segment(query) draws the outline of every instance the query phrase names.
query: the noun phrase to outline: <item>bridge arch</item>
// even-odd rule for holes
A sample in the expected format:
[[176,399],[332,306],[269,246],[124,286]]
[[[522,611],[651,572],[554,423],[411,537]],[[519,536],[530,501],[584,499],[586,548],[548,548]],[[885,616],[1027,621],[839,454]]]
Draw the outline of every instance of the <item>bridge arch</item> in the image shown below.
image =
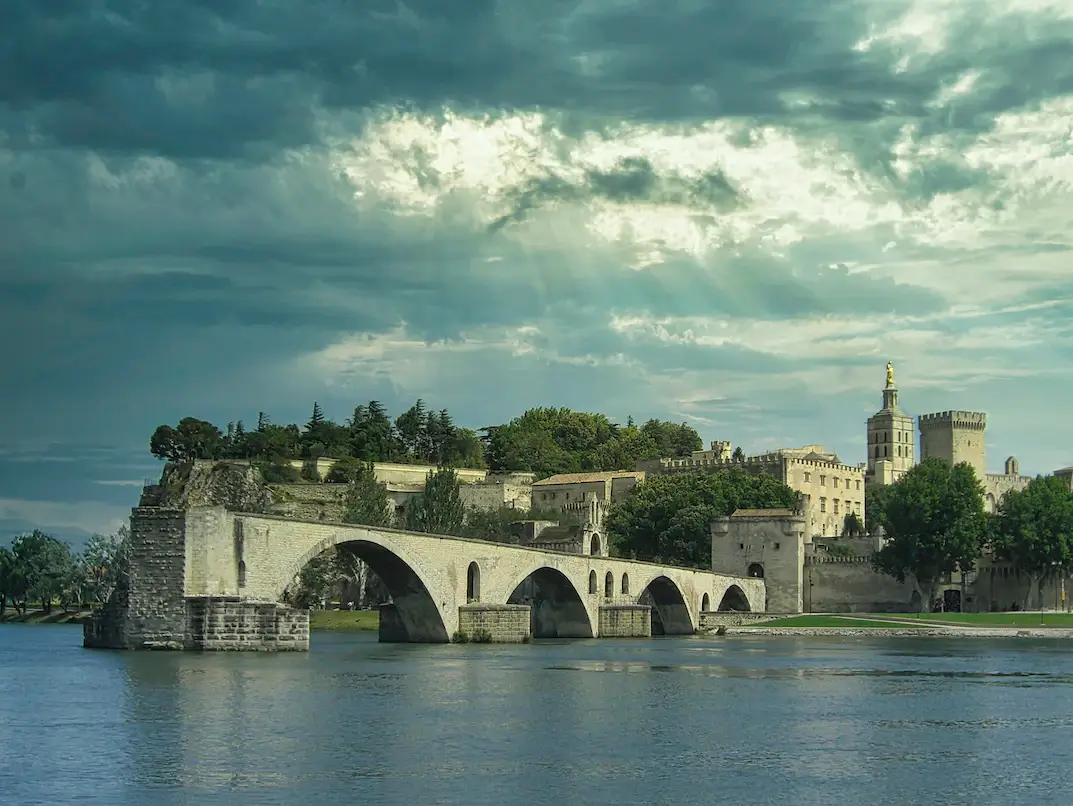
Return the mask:
[[727,589],[723,595],[719,605],[718,610],[724,612],[728,611],[745,612],[751,612],[751,607],[748,598],[743,590],[737,584],[732,584]]
[[660,574],[649,580],[642,590],[638,598],[640,603],[649,605],[652,609],[652,635],[686,635],[695,633],[696,626],[685,597],[677,584],[666,575]]
[[432,578],[405,551],[377,540],[373,533],[363,530],[364,537],[336,534],[319,542],[301,556],[275,591],[275,597],[278,602],[287,588],[309,562],[330,548],[340,546],[352,552],[378,576],[388,591],[398,617],[396,641],[419,643],[443,643],[449,641],[448,633],[440,608],[429,592],[437,587],[430,584]]
[[558,569],[543,565],[530,571],[507,588],[510,592],[507,598],[507,604],[522,604],[530,606],[531,633],[534,638],[592,638],[595,634],[592,618],[584,599],[568,576]]

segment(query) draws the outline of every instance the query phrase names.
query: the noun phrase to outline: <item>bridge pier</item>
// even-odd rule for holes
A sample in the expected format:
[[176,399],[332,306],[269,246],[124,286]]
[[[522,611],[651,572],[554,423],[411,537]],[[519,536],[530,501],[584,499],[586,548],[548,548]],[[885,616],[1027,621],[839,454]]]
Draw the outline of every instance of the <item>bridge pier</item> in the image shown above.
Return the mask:
[[598,635],[602,638],[619,638],[652,637],[652,608],[646,605],[638,604],[613,604],[600,606],[598,616]]

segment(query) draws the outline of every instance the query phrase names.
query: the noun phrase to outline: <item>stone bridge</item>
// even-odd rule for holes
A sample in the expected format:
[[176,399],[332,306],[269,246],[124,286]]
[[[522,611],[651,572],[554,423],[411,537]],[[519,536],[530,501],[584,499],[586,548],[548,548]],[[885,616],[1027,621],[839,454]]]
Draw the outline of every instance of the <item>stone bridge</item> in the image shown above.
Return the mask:
[[532,637],[584,638],[692,634],[699,625],[700,612],[716,610],[758,611],[764,609],[764,580],[654,564],[398,530],[235,513],[220,507],[180,510],[140,507],[132,511],[130,573],[103,611],[84,626],[86,647],[202,649],[308,649],[308,613],[277,604],[304,564],[332,546],[344,546],[367,563],[387,587],[392,601],[381,606],[380,641],[429,643],[454,640],[525,641]]

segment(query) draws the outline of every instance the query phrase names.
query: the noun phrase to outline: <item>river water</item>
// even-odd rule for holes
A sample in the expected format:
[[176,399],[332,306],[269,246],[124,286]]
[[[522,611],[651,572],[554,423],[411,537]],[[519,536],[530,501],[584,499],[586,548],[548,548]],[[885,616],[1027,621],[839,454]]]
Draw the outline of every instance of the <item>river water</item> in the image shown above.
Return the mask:
[[1073,804],[1073,655],[1065,642],[1006,639],[698,638],[546,642],[523,645],[380,645],[372,634],[315,634],[309,654],[120,653],[82,650],[77,626],[0,625],[0,804],[38,804],[402,804],[796,804]]

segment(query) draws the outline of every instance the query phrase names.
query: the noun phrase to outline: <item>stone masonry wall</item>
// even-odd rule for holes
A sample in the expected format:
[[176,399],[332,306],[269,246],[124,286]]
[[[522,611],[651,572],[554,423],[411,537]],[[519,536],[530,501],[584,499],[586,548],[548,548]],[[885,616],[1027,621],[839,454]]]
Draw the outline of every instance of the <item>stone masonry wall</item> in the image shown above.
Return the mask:
[[345,500],[347,484],[324,484],[294,483],[269,485],[272,495],[271,514],[300,520],[342,522],[345,512]]
[[492,643],[525,643],[531,638],[531,607],[524,605],[467,604],[459,607],[459,632],[467,635],[470,639],[482,633],[489,635]]
[[244,602],[235,597],[220,598],[204,597],[192,597],[187,600],[189,633],[187,648],[214,651],[227,650],[250,651],[307,651],[309,647],[309,611],[292,609],[274,603]]
[[186,643],[187,613],[185,594],[186,550],[185,513],[179,510],[138,507],[133,510],[131,522],[129,570],[129,593],[125,642],[129,648],[152,648],[183,649]]
[[602,638],[645,637],[651,637],[652,631],[652,607],[638,604],[617,604],[615,605],[601,605],[599,609],[599,628],[598,635]]
[[465,506],[476,509],[495,510],[505,506],[521,510],[529,510],[532,505],[532,489],[530,485],[497,481],[484,482],[460,485],[459,491],[462,502]]
[[915,586],[911,580],[899,584],[893,577],[873,571],[868,557],[823,557],[810,559],[805,567],[803,601],[805,612],[820,613],[882,613],[913,612],[918,609],[913,600]]

